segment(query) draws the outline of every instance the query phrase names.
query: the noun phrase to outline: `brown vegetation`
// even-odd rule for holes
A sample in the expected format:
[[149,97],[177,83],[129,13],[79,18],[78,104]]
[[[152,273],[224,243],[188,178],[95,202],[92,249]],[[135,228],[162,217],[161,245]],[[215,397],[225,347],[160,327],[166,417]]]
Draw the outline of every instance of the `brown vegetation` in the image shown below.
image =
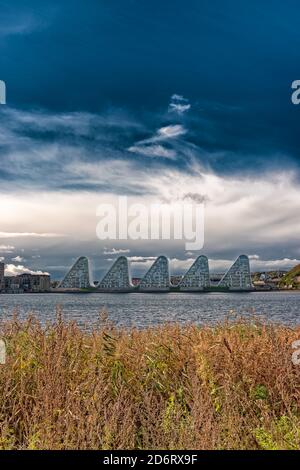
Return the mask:
[[66,323],[58,316],[56,323],[43,328],[33,317],[22,323],[16,318],[1,325],[1,334],[7,345],[6,365],[0,365],[1,402],[0,407],[0,448],[5,449],[299,449],[300,442],[300,367],[292,363],[292,342],[300,338],[300,328],[290,329],[286,327],[263,324],[253,320],[228,321],[214,327],[205,327],[170,325],[144,330],[119,330],[105,322],[95,331],[85,332],[73,323]]

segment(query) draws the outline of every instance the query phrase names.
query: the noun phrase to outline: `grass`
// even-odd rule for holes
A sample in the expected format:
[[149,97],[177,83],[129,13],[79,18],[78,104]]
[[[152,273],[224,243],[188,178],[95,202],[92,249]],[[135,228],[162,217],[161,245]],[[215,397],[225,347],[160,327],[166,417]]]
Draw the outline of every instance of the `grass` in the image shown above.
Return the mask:
[[74,323],[66,323],[59,314],[55,322],[44,327],[33,317],[21,322],[17,317],[1,324],[1,336],[5,339],[7,350],[6,365],[0,365],[1,400],[0,405],[0,449],[271,449],[298,449],[300,445],[300,367],[292,363],[292,342],[300,338],[300,328],[290,329],[284,326],[263,324],[255,320],[232,319],[214,327],[168,325],[144,330],[119,330],[105,320],[92,332],[83,331]]

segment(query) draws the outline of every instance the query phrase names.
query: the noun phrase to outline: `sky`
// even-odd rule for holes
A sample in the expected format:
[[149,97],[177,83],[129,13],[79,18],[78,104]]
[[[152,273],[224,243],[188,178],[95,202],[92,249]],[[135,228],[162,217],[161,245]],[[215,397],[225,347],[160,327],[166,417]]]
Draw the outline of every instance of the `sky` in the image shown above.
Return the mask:
[[[170,257],[172,273],[182,273],[199,254],[207,254],[212,270],[223,272],[240,253],[249,254],[252,270],[288,269],[300,262],[300,145],[300,107],[291,103],[291,83],[300,78],[300,9],[297,1],[179,0],[86,0],[0,1],[0,80],[6,81],[7,105],[0,105],[0,259],[6,263],[6,273],[11,275],[22,272],[47,272],[59,280],[79,255],[86,255],[92,260],[94,279],[99,279],[120,253],[131,258],[133,274],[140,275],[151,265],[154,257],[163,253]],[[98,204],[116,201],[120,195],[127,195],[130,203],[202,201],[205,205],[204,246],[200,251],[186,251],[184,241],[164,240],[99,240],[96,236]]]

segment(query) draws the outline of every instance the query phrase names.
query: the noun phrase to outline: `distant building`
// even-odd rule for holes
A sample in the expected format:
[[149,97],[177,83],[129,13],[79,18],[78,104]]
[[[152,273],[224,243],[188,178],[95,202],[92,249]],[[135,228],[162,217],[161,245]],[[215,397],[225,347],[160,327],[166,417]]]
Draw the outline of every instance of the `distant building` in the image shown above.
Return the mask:
[[283,278],[277,277],[273,277],[275,278],[268,279],[267,284],[271,286],[271,287],[275,289],[278,288],[279,288],[280,283],[282,279]]
[[50,285],[50,286],[52,289],[57,288],[60,282],[60,281],[55,280],[51,280]]
[[198,257],[190,268],[184,276],[182,280],[179,285],[181,291],[191,291],[204,290],[210,286],[210,278],[209,273],[208,258],[202,255]]
[[5,288],[4,292],[7,293],[23,293],[23,291],[20,287],[19,278],[16,276],[5,276],[4,280],[5,284]]
[[266,284],[264,280],[255,280],[257,281],[253,281],[253,286],[255,289],[256,290],[272,290],[272,287],[268,284]]
[[[169,269],[169,260],[164,256],[159,256],[154,262],[143,278],[135,277],[131,279],[129,262],[126,256],[121,256],[116,260],[100,282],[92,284],[90,280],[89,262],[87,257],[80,257],[74,264],[60,283],[57,288],[67,289],[83,289],[91,287],[95,287],[99,292],[126,292],[130,291],[151,292],[168,292],[169,290],[194,291],[199,291],[219,288],[223,290],[252,290],[253,288],[250,272],[249,260],[246,255],[239,256],[235,262],[225,274],[215,274],[210,277],[208,258],[202,254],[194,262],[187,272],[182,276],[170,276]],[[24,276],[23,289],[26,283]]]
[[217,286],[223,288],[227,288],[230,290],[252,290],[253,286],[252,285],[250,270],[249,260],[248,256],[244,255],[240,255],[234,263],[225,274]]
[[182,275],[171,275],[170,277],[170,281],[172,286],[177,287],[181,281],[183,277]]
[[46,274],[35,274],[26,273],[15,276],[4,276],[4,291],[7,293],[27,293],[50,292],[50,276]]
[[19,285],[21,289],[23,289],[24,292],[28,291],[29,292],[45,292],[50,291],[50,276],[46,274],[29,274],[25,273],[18,276],[17,277],[19,280]]
[[142,291],[168,291],[170,287],[169,262],[165,256],[159,256],[155,261],[148,271],[142,279],[139,285],[139,289]]
[[77,260],[60,283],[58,287],[66,289],[82,289],[91,287],[89,265],[89,261],[87,257],[83,256],[77,259]]
[[128,290],[132,287],[130,281],[128,261],[125,256],[120,256],[115,262],[98,285],[96,289],[103,290],[108,290],[121,291]]
[[137,277],[132,277],[132,280],[131,281],[133,286],[138,286],[141,280],[141,278]]

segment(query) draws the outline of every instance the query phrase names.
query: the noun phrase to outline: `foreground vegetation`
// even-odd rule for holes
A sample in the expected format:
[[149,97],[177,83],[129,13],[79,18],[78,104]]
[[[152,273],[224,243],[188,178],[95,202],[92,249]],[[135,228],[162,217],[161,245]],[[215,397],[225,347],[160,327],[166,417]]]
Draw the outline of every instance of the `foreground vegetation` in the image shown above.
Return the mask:
[[1,336],[5,338],[7,349],[6,364],[0,366],[1,401],[0,406],[0,449],[255,449],[298,449],[300,445],[300,366],[293,365],[291,343],[300,338],[300,328],[290,330],[286,327],[266,325],[253,320],[244,321],[238,319],[213,327],[205,327],[170,325],[144,330],[117,330],[105,320],[94,332],[84,332],[72,323],[65,323],[59,315],[55,323],[43,328],[33,317],[22,323],[16,318],[1,325]]

